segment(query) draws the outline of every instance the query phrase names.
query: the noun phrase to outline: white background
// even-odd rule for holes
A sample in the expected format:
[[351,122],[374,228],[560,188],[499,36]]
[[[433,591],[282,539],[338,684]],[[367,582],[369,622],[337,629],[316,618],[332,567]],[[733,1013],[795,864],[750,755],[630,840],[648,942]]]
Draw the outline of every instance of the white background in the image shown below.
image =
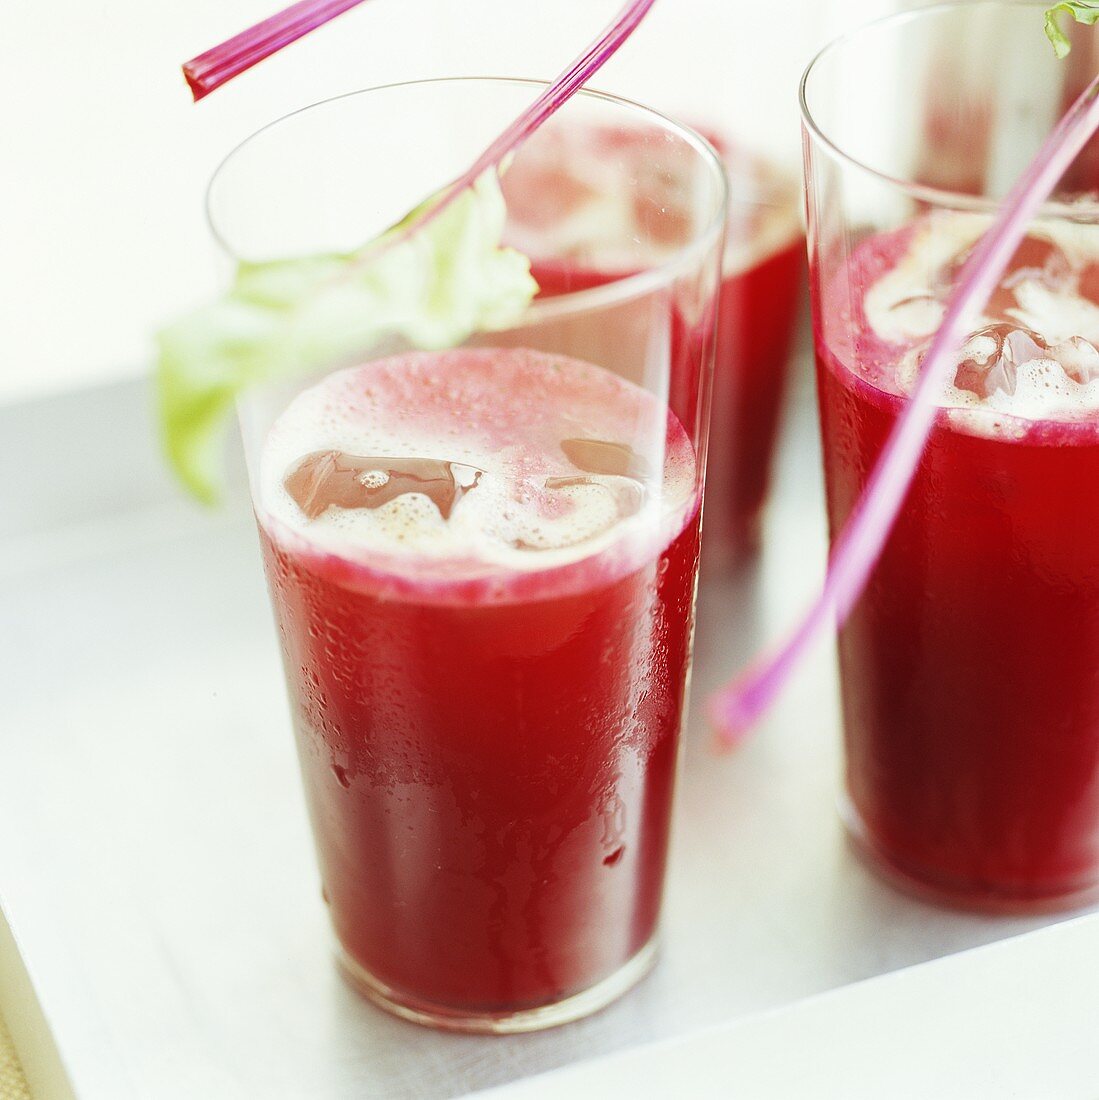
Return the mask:
[[[214,293],[224,272],[206,232],[202,203],[204,186],[217,162],[236,142],[267,121],[308,102],[372,84],[430,76],[471,74],[552,77],[617,10],[621,0],[371,0],[194,106],[179,73],[179,63],[276,9],[276,0],[4,0],[0,41],[0,341],[0,402],[148,368],[154,327]],[[791,161],[797,156],[796,80],[813,47],[838,28],[895,5],[881,0],[659,0],[647,23],[595,84],[669,109],[716,115],[728,131],[745,131]]]

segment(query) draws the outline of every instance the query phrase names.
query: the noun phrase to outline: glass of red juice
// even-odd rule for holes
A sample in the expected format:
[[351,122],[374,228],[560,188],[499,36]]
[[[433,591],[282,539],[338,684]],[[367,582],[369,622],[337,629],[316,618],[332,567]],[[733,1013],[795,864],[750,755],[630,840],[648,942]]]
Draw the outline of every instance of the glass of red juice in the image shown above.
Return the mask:
[[[727,190],[720,162],[700,137],[650,111],[606,96],[583,93],[546,124],[556,131],[612,125],[672,160],[691,192],[674,217],[639,190],[636,218],[617,244],[629,275],[533,302],[517,322],[453,348],[370,347],[314,377],[253,393],[240,407],[251,485],[323,887],[344,972],[370,999],[407,1020],[454,1030],[509,1033],[560,1024],[599,1009],[638,981],[654,962],[692,637],[715,311]],[[210,185],[209,208],[215,232],[235,257],[249,260],[353,249],[453,179],[542,88],[519,80],[454,79],[372,89],[308,108],[259,132],[229,156]],[[527,149],[521,148],[507,171],[521,178]]]
[[[839,636],[849,827],[866,852],[896,881],[949,903],[989,909],[1068,908],[1095,899],[1099,882],[1099,501],[1090,487],[1099,473],[1099,211],[1092,186],[1077,191],[1069,178],[1033,224],[961,351],[903,510],[864,593]],[[833,535],[847,519],[911,390],[957,274],[1001,198],[1057,120],[1071,69],[1057,62],[1041,33],[1040,5],[990,1],[924,9],[875,23],[826,48],[808,70],[803,86],[812,302],[829,519]],[[951,49],[950,83],[943,82],[942,48]],[[935,162],[939,142],[949,157],[949,172]]]

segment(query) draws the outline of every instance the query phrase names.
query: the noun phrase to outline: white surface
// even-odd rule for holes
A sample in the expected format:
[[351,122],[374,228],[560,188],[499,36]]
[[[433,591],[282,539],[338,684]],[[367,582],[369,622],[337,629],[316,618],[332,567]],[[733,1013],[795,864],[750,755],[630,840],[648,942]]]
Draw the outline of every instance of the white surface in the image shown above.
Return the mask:
[[676,1094],[698,1100],[734,1097],[743,1100],[997,1100],[1011,1097],[1032,1100],[1094,1100],[1099,1094],[1099,982],[1099,917],[1090,917],[874,979],[779,1010],[691,1036],[581,1065],[505,1088],[479,1094],[485,1100],[546,1100],[620,1097],[659,1100]]
[[0,374],[0,399],[54,388],[82,379],[144,369],[154,326],[212,293],[222,276],[204,221],[203,194],[212,170],[233,145],[260,125],[300,105],[362,85],[437,74],[436,40],[418,2],[372,0],[197,106],[192,104],[178,66],[187,58],[277,9],[281,0],[61,0],[45,4],[16,0],[4,4],[0,49],[0,92],[6,105],[0,131],[6,168],[0,175],[0,208],[5,209],[4,263],[0,268],[5,368]]
[[35,1094],[40,1100],[73,1100],[73,1094],[55,1045],[35,997],[15,940],[0,911],[0,1002],[4,1007],[4,1020],[18,1050],[20,1063],[26,1079],[34,1084]]
[[[714,757],[697,705],[690,723],[660,963],[650,978],[606,1012],[556,1031],[501,1039],[439,1035],[384,1016],[345,988],[334,972],[299,787],[280,669],[251,523],[244,513],[198,516],[172,494],[152,447],[143,391],[125,386],[0,412],[0,468],[28,471],[0,487],[0,699],[0,899],[80,1100],[228,1100],[453,1096],[726,1021],[1039,926],[1052,918],[1010,919],[947,912],[900,896],[869,873],[847,850],[834,812],[838,755],[830,657],[823,652],[760,733],[728,757]],[[799,433],[787,450],[767,558],[738,582],[707,582],[701,589],[695,703],[808,596],[824,553],[810,402],[802,400]]]

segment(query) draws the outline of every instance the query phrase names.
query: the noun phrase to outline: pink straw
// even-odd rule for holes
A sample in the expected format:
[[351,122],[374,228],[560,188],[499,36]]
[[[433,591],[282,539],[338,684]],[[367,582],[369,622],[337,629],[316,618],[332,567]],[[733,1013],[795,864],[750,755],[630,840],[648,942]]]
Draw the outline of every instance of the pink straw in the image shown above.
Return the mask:
[[882,550],[912,482],[959,348],[968,334],[978,311],[985,306],[1026,234],[1028,225],[1099,125],[1099,80],[1097,76],[1058,124],[1007,196],[993,223],[962,268],[910,401],[895,425],[855,509],[835,542],[821,594],[777,649],[760,656],[728,686],[710,698],[710,715],[721,743],[731,747],[767,710],[819,636],[831,625],[842,625],[861,593]]
[[339,15],[356,6],[364,0],[301,0],[277,14],[245,30],[187,62],[183,66],[183,72],[196,102],[259,62]]

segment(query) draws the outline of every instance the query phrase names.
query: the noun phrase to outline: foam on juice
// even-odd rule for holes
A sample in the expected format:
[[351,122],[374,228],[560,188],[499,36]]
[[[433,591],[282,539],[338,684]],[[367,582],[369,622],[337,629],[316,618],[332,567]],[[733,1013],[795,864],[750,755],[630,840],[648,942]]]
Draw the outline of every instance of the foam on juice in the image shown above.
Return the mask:
[[[693,203],[692,177],[683,171],[685,161],[672,146],[643,132],[604,127],[548,126],[539,129],[501,181],[509,209],[508,241],[536,261],[547,258],[568,262],[583,269],[618,275],[665,262],[679,252],[687,235]],[[767,162],[712,135],[706,135],[722,157],[730,177],[730,227],[723,270],[726,278],[755,266],[802,235],[795,184]]]
[[[1095,415],[1099,404],[1099,226],[1078,224],[1061,217],[1036,222],[959,356],[955,377],[940,401],[958,427],[987,434],[1019,434],[1014,425],[1001,423],[1003,417],[1032,421],[1074,421]],[[852,327],[861,332],[855,357],[860,373],[875,385],[902,395],[912,391],[931,338],[941,321],[955,273],[989,223],[985,215],[935,211],[897,232],[870,239],[855,256],[867,275],[861,316]]]
[[529,572],[575,562],[625,541],[656,554],[686,523],[695,482],[694,450],[681,425],[663,403],[633,384],[589,363],[525,349],[462,349],[437,353],[411,353],[338,371],[299,395],[274,424],[266,439],[260,469],[262,508],[282,526],[325,550],[352,559],[386,557],[386,568],[413,572],[442,567],[447,576],[475,575],[498,570]]

